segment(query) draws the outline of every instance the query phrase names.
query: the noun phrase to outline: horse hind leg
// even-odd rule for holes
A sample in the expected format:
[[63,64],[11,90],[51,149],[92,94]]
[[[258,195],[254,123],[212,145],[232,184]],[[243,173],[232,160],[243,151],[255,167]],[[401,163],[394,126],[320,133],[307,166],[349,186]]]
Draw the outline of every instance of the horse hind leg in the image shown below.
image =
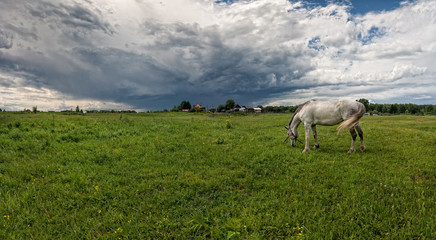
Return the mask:
[[357,137],[357,135],[354,127],[349,130],[352,138],[352,141],[350,149],[348,152],[348,154],[350,154],[354,152],[355,150],[355,141]]
[[312,125],[312,131],[315,142],[315,144],[313,148],[314,149],[320,148],[319,147],[319,142],[318,144],[317,134],[316,125]]
[[365,147],[363,137],[363,133],[362,129],[361,129],[359,124],[357,124],[356,127],[357,132],[358,132],[361,143],[361,147],[360,149],[362,153],[365,149]]

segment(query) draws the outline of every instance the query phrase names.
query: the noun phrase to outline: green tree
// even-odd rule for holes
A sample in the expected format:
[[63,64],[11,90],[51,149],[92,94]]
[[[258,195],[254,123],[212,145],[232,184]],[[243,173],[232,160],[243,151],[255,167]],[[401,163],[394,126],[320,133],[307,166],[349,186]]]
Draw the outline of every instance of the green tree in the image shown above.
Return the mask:
[[382,112],[383,113],[389,113],[390,111],[390,105],[384,104],[383,103]]
[[197,105],[192,109],[196,112],[199,112],[203,110]]
[[76,112],[80,112],[80,109],[78,105],[76,107]]
[[383,104],[376,104],[376,109],[379,113],[383,113]]
[[429,114],[431,114],[433,111],[433,106],[431,105],[426,105],[425,108],[425,112]]
[[221,104],[221,105],[218,106],[217,111],[220,112],[221,112],[227,108],[225,106]]
[[289,112],[293,113],[297,110],[298,106],[290,106],[289,108]]
[[179,107],[180,110],[185,109],[189,109],[189,111],[192,107],[189,101],[183,100],[179,106]]
[[169,111],[174,112],[175,112],[179,111],[179,107],[177,106],[173,106],[173,108]]
[[390,111],[391,114],[396,114],[398,111],[398,105],[396,104],[391,104]]
[[235,106],[235,101],[233,99],[229,99],[226,101],[225,108],[228,110],[233,109]]
[[406,113],[406,109],[407,111],[405,104],[400,104],[398,108],[398,112],[401,113]]
[[32,107],[32,111],[33,113],[37,113],[38,109],[37,111],[37,106],[33,106],[35,107]]
[[407,107],[408,113],[413,114],[415,114],[419,112],[419,107],[415,104],[407,104]]

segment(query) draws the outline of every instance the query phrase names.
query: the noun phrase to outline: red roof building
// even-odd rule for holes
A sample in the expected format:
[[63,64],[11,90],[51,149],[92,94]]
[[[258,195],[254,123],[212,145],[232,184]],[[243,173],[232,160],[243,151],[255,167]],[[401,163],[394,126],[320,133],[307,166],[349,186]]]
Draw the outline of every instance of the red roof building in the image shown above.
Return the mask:
[[194,111],[205,111],[206,109],[206,108],[199,104],[195,104],[193,107]]

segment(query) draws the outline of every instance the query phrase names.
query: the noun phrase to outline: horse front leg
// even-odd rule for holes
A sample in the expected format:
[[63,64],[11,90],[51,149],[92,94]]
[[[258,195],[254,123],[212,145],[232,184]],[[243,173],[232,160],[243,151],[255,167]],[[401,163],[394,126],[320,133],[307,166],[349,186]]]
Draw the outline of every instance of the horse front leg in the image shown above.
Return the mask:
[[311,126],[308,124],[303,125],[305,126],[305,149],[304,147],[303,153],[306,152],[308,152],[310,150],[309,147],[310,134],[310,130]]
[[316,125],[312,125],[312,131],[315,142],[315,144],[313,148],[314,149],[315,149],[319,148],[319,144],[317,138],[317,134]]
[[348,152],[348,154],[350,154],[354,152],[355,150],[355,142],[357,135],[355,131],[355,130],[354,126],[353,128],[349,130],[352,138],[352,141],[350,149]]

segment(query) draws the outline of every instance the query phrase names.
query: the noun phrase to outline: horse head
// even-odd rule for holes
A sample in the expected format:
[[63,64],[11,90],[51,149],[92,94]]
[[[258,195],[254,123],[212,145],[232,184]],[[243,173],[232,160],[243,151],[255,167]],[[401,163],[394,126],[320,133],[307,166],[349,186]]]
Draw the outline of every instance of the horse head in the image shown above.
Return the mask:
[[286,142],[289,138],[290,140],[291,146],[294,147],[296,146],[296,141],[299,141],[301,144],[302,142],[298,140],[298,133],[295,134],[290,127],[288,127],[284,126],[287,131],[287,135],[288,135],[284,142]]

